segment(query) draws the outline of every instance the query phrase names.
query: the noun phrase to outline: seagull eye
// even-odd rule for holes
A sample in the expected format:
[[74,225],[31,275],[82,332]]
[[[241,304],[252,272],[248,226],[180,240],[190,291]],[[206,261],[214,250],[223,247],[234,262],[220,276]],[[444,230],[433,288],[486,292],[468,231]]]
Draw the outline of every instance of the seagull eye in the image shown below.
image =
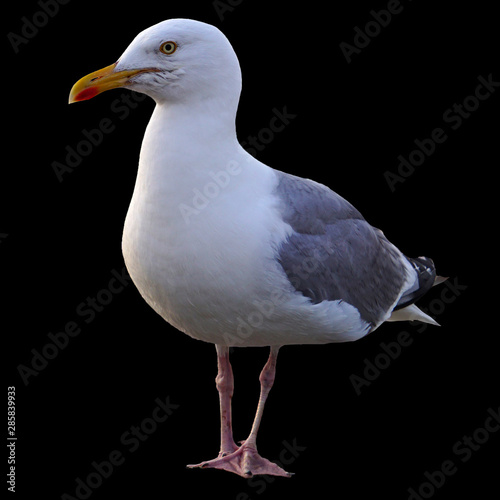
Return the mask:
[[168,41],[163,43],[160,47],[160,51],[164,53],[165,54],[169,55],[173,54],[176,50],[177,48],[177,44],[172,41]]

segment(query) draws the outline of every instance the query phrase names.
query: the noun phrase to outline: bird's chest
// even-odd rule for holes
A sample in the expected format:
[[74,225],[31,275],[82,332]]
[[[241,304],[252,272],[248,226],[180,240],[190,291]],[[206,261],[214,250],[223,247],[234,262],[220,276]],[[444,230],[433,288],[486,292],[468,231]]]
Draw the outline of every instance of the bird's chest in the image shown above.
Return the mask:
[[228,196],[219,200],[199,200],[200,204],[164,203],[148,203],[134,196],[126,220],[123,237],[123,251],[126,264],[133,281],[146,301],[164,318],[179,329],[202,340],[214,341],[211,335],[233,330],[240,316],[251,306],[253,298],[265,293],[265,283],[274,261],[274,245],[265,245],[273,236],[256,206],[251,209],[239,196]]

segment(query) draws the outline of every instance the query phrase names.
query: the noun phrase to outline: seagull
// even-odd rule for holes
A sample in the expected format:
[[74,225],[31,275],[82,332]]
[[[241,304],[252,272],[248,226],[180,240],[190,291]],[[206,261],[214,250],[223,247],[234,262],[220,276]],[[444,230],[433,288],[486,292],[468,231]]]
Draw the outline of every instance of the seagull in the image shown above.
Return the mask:
[[[253,158],[238,142],[235,121],[242,84],[239,61],[227,37],[215,26],[190,19],[169,19],[140,32],[116,63],[83,77],[71,89],[69,103],[87,100],[105,91],[122,87],[151,96],[156,104],[142,143],[136,182],[124,225],[122,247],[127,270],[144,300],[171,325],[195,339],[215,344],[218,368],[216,382],[220,403],[221,443],[218,457],[187,467],[192,468],[212,468],[225,470],[247,478],[260,474],[289,477],[293,475],[259,454],[256,441],[266,401],[274,382],[278,352],[281,346],[356,341],[377,329],[385,321],[417,320],[437,325],[436,321],[419,309],[414,303],[443,278],[437,276],[431,258],[408,258],[383,235],[382,231],[371,226],[353,205],[324,185],[274,169]],[[231,405],[234,383],[229,356],[230,347],[270,346],[270,355],[260,375],[260,396],[253,425],[247,439],[238,446],[233,439]]]

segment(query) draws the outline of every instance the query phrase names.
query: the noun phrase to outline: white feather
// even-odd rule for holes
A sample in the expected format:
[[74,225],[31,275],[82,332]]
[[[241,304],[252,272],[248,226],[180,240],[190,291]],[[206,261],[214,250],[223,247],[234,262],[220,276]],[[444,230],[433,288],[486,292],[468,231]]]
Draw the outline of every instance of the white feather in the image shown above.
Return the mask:
[[391,315],[386,321],[420,321],[431,324],[437,326],[441,326],[434,319],[425,313],[414,304],[408,306],[400,309],[396,311],[393,311]]

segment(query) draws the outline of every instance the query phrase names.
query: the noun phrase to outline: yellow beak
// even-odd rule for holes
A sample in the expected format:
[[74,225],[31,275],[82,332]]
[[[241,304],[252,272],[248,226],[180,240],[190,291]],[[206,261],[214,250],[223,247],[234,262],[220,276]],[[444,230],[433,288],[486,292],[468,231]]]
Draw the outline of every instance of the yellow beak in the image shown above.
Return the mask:
[[69,104],[90,99],[107,90],[126,86],[130,83],[130,79],[137,74],[152,71],[160,71],[154,68],[127,70],[114,72],[117,62],[100,70],[94,72],[82,78],[75,83],[71,90],[69,97]]

